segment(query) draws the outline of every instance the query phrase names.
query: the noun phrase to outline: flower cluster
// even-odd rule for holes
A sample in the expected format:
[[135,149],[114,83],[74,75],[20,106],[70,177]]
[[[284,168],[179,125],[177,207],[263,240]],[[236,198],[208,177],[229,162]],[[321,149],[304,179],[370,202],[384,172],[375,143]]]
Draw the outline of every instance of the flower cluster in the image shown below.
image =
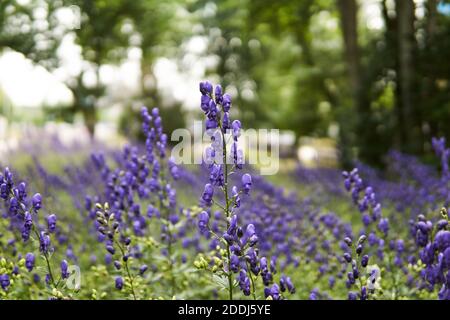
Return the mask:
[[[215,86],[214,93],[212,84],[207,81],[200,83],[201,101],[200,105],[206,116],[206,129],[211,139],[211,146],[206,149],[205,156],[209,171],[209,182],[204,187],[200,203],[206,209],[199,214],[198,226],[201,232],[207,237],[213,236],[212,247],[223,244],[225,247],[215,257],[219,262],[220,270],[216,265],[212,268],[206,268],[226,278],[228,282],[229,299],[233,299],[233,274],[237,274],[236,279],[242,292],[246,296],[252,295],[256,300],[256,282],[259,275],[265,287],[264,294],[266,298],[277,300],[282,298],[279,286],[273,282],[272,274],[276,272],[275,260],[268,266],[267,258],[258,254],[259,250],[257,246],[259,239],[254,224],[250,223],[244,227],[239,225],[239,209],[241,205],[241,196],[248,196],[253,187],[252,176],[248,173],[241,175],[240,186],[234,185],[230,189],[229,184],[232,176],[238,170],[243,168],[243,153],[238,147],[238,139],[240,135],[241,125],[239,120],[231,121],[229,112],[231,107],[231,98],[228,94],[224,94],[220,85]],[[291,279],[284,276],[280,281],[283,291],[295,292]],[[211,223],[211,209],[214,205],[222,209],[214,215],[214,224]],[[227,149],[227,139],[230,135],[232,137],[231,148]],[[225,231],[220,230],[219,224],[225,224]],[[198,262],[197,266],[201,267],[205,265]],[[216,195],[216,190],[221,190],[220,194]]]
[[[355,245],[349,237],[345,237],[344,241],[351,250],[350,252],[345,252],[343,256],[345,262],[350,265],[351,269],[347,274],[347,279],[346,284],[348,288],[352,287],[357,281],[358,285],[359,291],[359,296],[361,300],[367,300],[370,293],[374,291],[374,287],[368,287],[366,283],[362,280],[364,276],[364,270],[368,267],[369,257],[367,254],[363,255],[364,244],[367,238],[365,235],[361,235]],[[358,294],[351,291],[348,296],[349,300],[354,300],[357,298]]]
[[[364,225],[367,226],[373,222],[379,221],[381,217],[381,205],[377,202],[375,194],[372,187],[369,186],[365,187],[363,182],[358,173],[358,169],[356,168],[349,172],[345,171],[342,174],[344,178],[344,185],[347,191],[351,192],[353,202],[358,206],[358,208],[362,215],[362,220]],[[386,224],[387,220],[382,222],[380,222],[382,229],[387,232],[387,228]],[[361,193],[363,195],[361,198]]]
[[[122,153],[116,156],[117,168],[110,167],[102,154],[96,154],[92,156],[93,163],[101,173],[105,191],[94,196],[86,196],[85,208],[89,213],[89,217],[94,220],[94,225],[97,232],[98,241],[104,244],[106,251],[105,259],[108,264],[112,264],[114,268],[120,275],[115,278],[115,285],[117,289],[127,288],[126,292],[134,299],[139,298],[136,287],[138,282],[145,277],[148,266],[144,261],[138,268],[131,265],[131,260],[140,261],[147,257],[161,254],[166,261],[162,274],[170,288],[171,296],[175,295],[178,284],[175,278],[174,263],[175,265],[173,249],[177,239],[186,236],[186,230],[190,222],[189,212],[178,206],[176,189],[174,184],[180,177],[182,173],[172,157],[167,157],[167,147],[168,137],[164,132],[158,108],[154,108],[150,111],[145,107],[141,107],[140,112],[142,120],[142,128],[145,138],[145,145],[142,149],[138,146],[125,145]],[[153,252],[143,253],[143,246],[160,247],[160,253]],[[121,254],[118,260],[113,260],[117,253]],[[159,227],[160,232],[156,233],[155,226]]]
[[425,264],[425,268],[421,272],[422,278],[429,283],[432,287],[442,285],[438,294],[439,299],[446,300],[450,300],[450,242],[449,219],[446,207],[442,208],[441,213],[442,219],[437,222],[434,227],[431,221],[427,221],[423,215],[419,216],[415,226],[416,234],[416,239],[418,246],[422,247],[420,254],[421,262]]
[[[47,228],[42,228],[38,222],[38,214],[42,208],[42,196],[38,193],[34,194],[29,200],[27,192],[27,185],[24,181],[16,185],[13,178],[13,173],[6,167],[2,175],[0,173],[0,197],[3,199],[5,207],[9,209],[4,213],[3,218],[8,218],[10,222],[10,226],[16,230],[20,230],[22,239],[26,244],[32,235],[34,235],[39,244],[39,249],[46,262],[46,267],[47,271],[46,278],[46,282],[56,288],[57,282],[53,274],[50,262],[50,256],[54,250],[51,244],[50,234],[56,232],[56,215],[52,214],[47,217]],[[35,262],[34,253],[28,253],[26,256],[26,263],[28,271],[32,272]],[[2,288],[6,290],[10,284],[9,277],[7,274],[2,274]]]
[[443,178],[448,179],[449,179],[450,175],[449,167],[448,164],[450,157],[450,149],[446,147],[446,141],[444,137],[440,137],[442,138],[432,138],[432,145],[434,150],[436,154],[440,159],[441,163],[442,174]]

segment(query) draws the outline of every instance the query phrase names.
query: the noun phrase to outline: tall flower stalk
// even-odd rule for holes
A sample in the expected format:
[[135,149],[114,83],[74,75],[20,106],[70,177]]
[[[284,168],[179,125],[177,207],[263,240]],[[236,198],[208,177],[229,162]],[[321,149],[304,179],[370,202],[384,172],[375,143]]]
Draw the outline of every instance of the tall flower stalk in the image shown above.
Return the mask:
[[[56,215],[52,214],[47,217],[47,229],[40,229],[38,221],[39,219],[38,214],[42,207],[42,196],[38,193],[34,194],[29,200],[27,193],[27,186],[25,182],[21,182],[17,186],[14,182],[13,175],[9,168],[5,168],[3,174],[0,174],[0,198],[4,201],[4,205],[8,210],[6,215],[10,220],[10,227],[21,231],[21,237],[24,243],[29,242],[32,232],[39,244],[39,249],[45,261],[45,266],[47,271],[46,276],[46,282],[56,289],[59,283],[55,276],[51,266],[50,257],[52,250],[50,234],[55,232],[56,228]],[[30,272],[33,268],[35,260],[33,253],[28,253],[26,261]]]
[[[243,227],[239,226],[239,208],[241,204],[241,197],[249,195],[253,184],[251,175],[247,173],[243,174],[240,179],[241,186],[234,185],[230,188],[230,177],[243,167],[244,158],[243,153],[238,147],[238,139],[240,135],[241,125],[239,120],[231,121],[229,112],[231,107],[231,98],[228,94],[224,94],[220,85],[216,86],[213,93],[213,85],[208,82],[201,82],[200,86],[201,98],[201,108],[204,112],[206,117],[205,125],[207,134],[211,137],[211,145],[205,151],[205,161],[209,169],[209,183],[205,184],[201,199],[201,205],[205,210],[200,213],[198,225],[202,233],[213,238],[211,244],[215,249],[209,263],[203,256],[195,264],[198,269],[205,269],[226,279],[226,284],[219,281],[228,291],[228,297],[231,301],[234,297],[234,288],[237,284],[245,296],[251,296],[257,300],[257,278],[260,277],[265,287],[264,292],[265,297],[269,299],[281,299],[280,287],[273,282],[274,267],[271,263],[269,268],[266,257],[259,257],[257,248],[258,238],[254,225],[250,223]],[[283,291],[288,285],[290,293],[295,291],[290,280],[283,277]],[[214,206],[221,210],[214,214],[215,222],[211,223],[211,211]],[[227,149],[227,137],[232,137],[231,148]],[[216,189],[220,190],[222,194],[215,194]],[[225,232],[218,226],[223,225]]]

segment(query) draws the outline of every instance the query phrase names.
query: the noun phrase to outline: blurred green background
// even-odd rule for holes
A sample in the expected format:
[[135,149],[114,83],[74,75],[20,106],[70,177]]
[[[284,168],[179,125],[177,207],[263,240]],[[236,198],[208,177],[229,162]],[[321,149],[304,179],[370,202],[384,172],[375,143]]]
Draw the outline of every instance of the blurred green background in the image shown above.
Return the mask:
[[134,139],[139,136],[138,110],[142,104],[161,107],[166,131],[190,126],[193,119],[200,118],[198,82],[205,79],[222,84],[233,97],[234,117],[241,119],[245,128],[278,128],[291,135],[289,155],[295,155],[297,147],[305,141],[325,141],[336,150],[336,159],[345,164],[356,158],[372,165],[383,166],[383,157],[391,148],[420,156],[429,155],[431,136],[450,136],[450,1],[424,0],[282,0],[274,1],[252,0],[195,1],[167,0],[0,0],[0,152],[8,152],[29,128],[42,128],[67,140],[92,137],[117,141],[125,137]]

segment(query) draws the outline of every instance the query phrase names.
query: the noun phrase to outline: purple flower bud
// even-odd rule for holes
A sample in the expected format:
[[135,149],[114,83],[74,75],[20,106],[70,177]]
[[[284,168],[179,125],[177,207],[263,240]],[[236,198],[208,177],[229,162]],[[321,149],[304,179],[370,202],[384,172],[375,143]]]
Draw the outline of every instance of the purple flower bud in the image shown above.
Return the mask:
[[28,271],[31,272],[33,270],[35,263],[35,257],[33,253],[27,253],[25,257],[25,265]]
[[155,107],[152,109],[152,116],[156,118],[159,116],[159,109]]
[[211,99],[208,95],[202,95],[201,100],[201,108],[206,114],[209,110],[209,106]]
[[364,255],[361,260],[361,266],[365,268],[366,267],[367,267],[369,259],[369,256],[368,255]]
[[69,277],[68,268],[68,264],[66,260],[63,260],[61,263],[60,268],[61,266],[61,275],[62,279],[67,279]]
[[448,248],[450,247],[450,231],[447,231],[442,230],[438,231],[435,237],[435,242],[437,249],[443,252]]
[[378,229],[386,235],[387,235],[389,228],[389,220],[386,218],[382,218],[379,223],[378,225]]
[[222,119],[222,128],[224,132],[229,129],[231,128],[230,118],[229,117],[229,113],[227,112],[225,112]]
[[359,239],[358,240],[358,244],[363,244],[367,238],[366,235],[361,235]]
[[202,82],[200,82],[199,89],[200,87],[200,92],[204,95],[212,94],[212,84],[210,82],[206,81]]
[[359,255],[362,253],[363,247],[361,244],[358,244],[355,251],[356,251],[356,254]]
[[431,226],[425,222],[424,221],[420,221],[417,223],[417,227],[421,232],[427,234],[430,230],[431,232]]
[[124,282],[123,283],[123,278],[119,276],[115,278],[115,285],[116,289],[121,290],[122,290]]
[[256,234],[255,228],[253,224],[249,224],[246,229],[245,235],[246,239],[248,239],[249,246],[253,247],[258,242],[258,238]]
[[218,124],[216,120],[214,119],[207,119],[206,122],[206,130],[215,129],[218,127]]
[[349,237],[345,237],[344,240],[344,241],[347,245],[349,247],[353,246],[352,245],[352,241]]
[[46,233],[42,231],[40,234],[40,251],[44,253],[48,252],[50,247],[50,236]]
[[290,277],[287,277],[283,275],[280,280],[280,288],[282,292],[285,292],[286,290],[292,294],[295,293],[295,288],[292,282]]
[[351,283],[349,284],[354,284],[355,282],[354,272],[350,271],[349,271],[347,275],[348,279],[348,281]]
[[205,160],[206,164],[210,165],[211,167],[214,163],[215,156],[215,152],[214,148],[210,147],[207,147],[205,151]]
[[115,251],[114,247],[112,245],[108,245],[107,244],[106,249],[111,255],[114,255]]
[[51,214],[51,215],[47,217],[48,232],[52,233],[54,232],[56,228],[56,224],[57,218],[55,214]]
[[26,241],[30,238],[30,234],[32,229],[33,223],[32,216],[28,211],[26,212],[25,213],[24,220],[24,224],[22,228],[22,238],[25,242]]
[[237,273],[239,270],[239,257],[234,254],[232,254],[230,260],[230,270],[235,273]]
[[217,103],[222,103],[223,97],[222,87],[220,85],[216,85],[215,90],[215,98]]
[[438,230],[442,230],[446,228],[448,224],[448,221],[443,219],[442,219],[438,222],[437,226]]
[[245,194],[249,194],[249,192],[252,186],[252,179],[250,174],[247,173],[243,175],[241,179],[242,183],[242,186]]
[[5,274],[1,274],[0,277],[0,285],[2,288],[2,289],[6,291],[10,285],[10,280],[9,275]]
[[41,197],[40,193],[37,193],[33,195],[32,200],[32,205],[36,213],[38,211],[42,208],[42,195]]
[[223,95],[222,101],[223,111],[228,113],[231,107],[231,96],[227,93]]
[[145,264],[143,265],[141,265],[139,269],[139,273],[141,276],[148,270],[148,266]]
[[349,263],[352,261],[352,257],[351,257],[350,253],[346,252],[343,256],[346,262]]
[[266,273],[268,272],[267,258],[266,257],[262,257],[260,260],[260,266],[261,272]]
[[206,211],[202,211],[199,216],[199,220],[198,225],[201,232],[207,232],[208,230],[209,216],[207,212]]
[[243,291],[244,295],[249,296],[250,294],[250,281],[245,270],[241,270],[239,275],[238,278],[240,289]]
[[241,126],[241,122],[238,120],[234,120],[232,123],[233,137],[235,141],[237,140],[240,134]]
[[210,184],[206,184],[202,195],[202,199],[207,207],[212,205],[213,196],[214,192],[214,187]]
[[364,285],[361,289],[361,300],[367,300],[368,296],[367,289]]
[[241,200],[239,196],[238,188],[235,186],[233,186],[232,189],[232,195],[234,200],[234,204],[236,208],[239,208],[241,203]]
[[357,294],[353,292],[349,292],[348,296],[348,300],[357,300]]
[[281,299],[280,290],[277,284],[273,284],[272,287],[268,288],[265,288],[264,292],[266,298],[270,296],[273,300],[279,300]]

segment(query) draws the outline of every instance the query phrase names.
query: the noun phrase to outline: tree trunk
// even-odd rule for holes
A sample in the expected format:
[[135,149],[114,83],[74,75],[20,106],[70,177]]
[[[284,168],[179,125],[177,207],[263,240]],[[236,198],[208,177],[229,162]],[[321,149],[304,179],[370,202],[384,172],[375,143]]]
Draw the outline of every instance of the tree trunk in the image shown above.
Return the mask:
[[419,151],[420,143],[418,140],[420,128],[414,118],[414,103],[413,94],[414,72],[414,67],[413,54],[415,45],[414,28],[414,22],[415,18],[414,11],[414,2],[411,0],[395,0],[396,8],[398,31],[398,59],[399,63],[397,72],[398,76],[398,83],[400,94],[398,98],[400,103],[403,126],[402,139],[402,149],[407,152],[415,153]]
[[356,0],[338,0],[337,4],[340,15],[340,21],[344,46],[344,57],[346,64],[350,86],[352,101],[350,108],[357,111],[356,123],[349,123],[345,118],[349,117],[347,112],[340,112],[341,127],[340,134],[342,158],[341,162],[348,165],[353,159],[350,149],[345,144],[351,143],[347,134],[347,130],[359,132],[355,142],[359,147],[361,157],[365,159],[364,144],[365,134],[360,134],[364,131],[367,131],[367,123],[366,119],[370,116],[370,110],[367,109],[368,105],[363,104],[361,98],[361,84],[360,61],[360,54],[358,44],[357,17],[358,7]]
[[435,34],[437,26],[437,20],[436,22],[437,16],[437,0],[428,0],[426,4],[427,15],[426,16],[427,21],[426,24],[426,35],[428,40],[432,39],[434,34]]
[[[432,52],[435,45],[435,37],[437,30],[437,17],[438,13],[437,10],[438,0],[428,0],[426,3],[426,22],[425,26],[426,34],[426,38],[425,51],[428,55]],[[425,104],[432,99],[433,93],[433,88],[436,81],[435,73],[433,71],[433,67],[427,64],[425,64],[422,71],[423,77],[421,77],[421,105]],[[438,124],[424,109],[421,114],[422,120],[428,124],[428,132],[424,133],[424,141],[430,141],[431,137],[437,136],[439,133],[438,128]]]
[[344,43],[344,54],[347,65],[352,92],[354,99],[355,105],[358,105],[360,86],[360,59],[358,43],[357,22],[357,7],[356,0],[338,0],[338,5],[341,17],[341,25]]

